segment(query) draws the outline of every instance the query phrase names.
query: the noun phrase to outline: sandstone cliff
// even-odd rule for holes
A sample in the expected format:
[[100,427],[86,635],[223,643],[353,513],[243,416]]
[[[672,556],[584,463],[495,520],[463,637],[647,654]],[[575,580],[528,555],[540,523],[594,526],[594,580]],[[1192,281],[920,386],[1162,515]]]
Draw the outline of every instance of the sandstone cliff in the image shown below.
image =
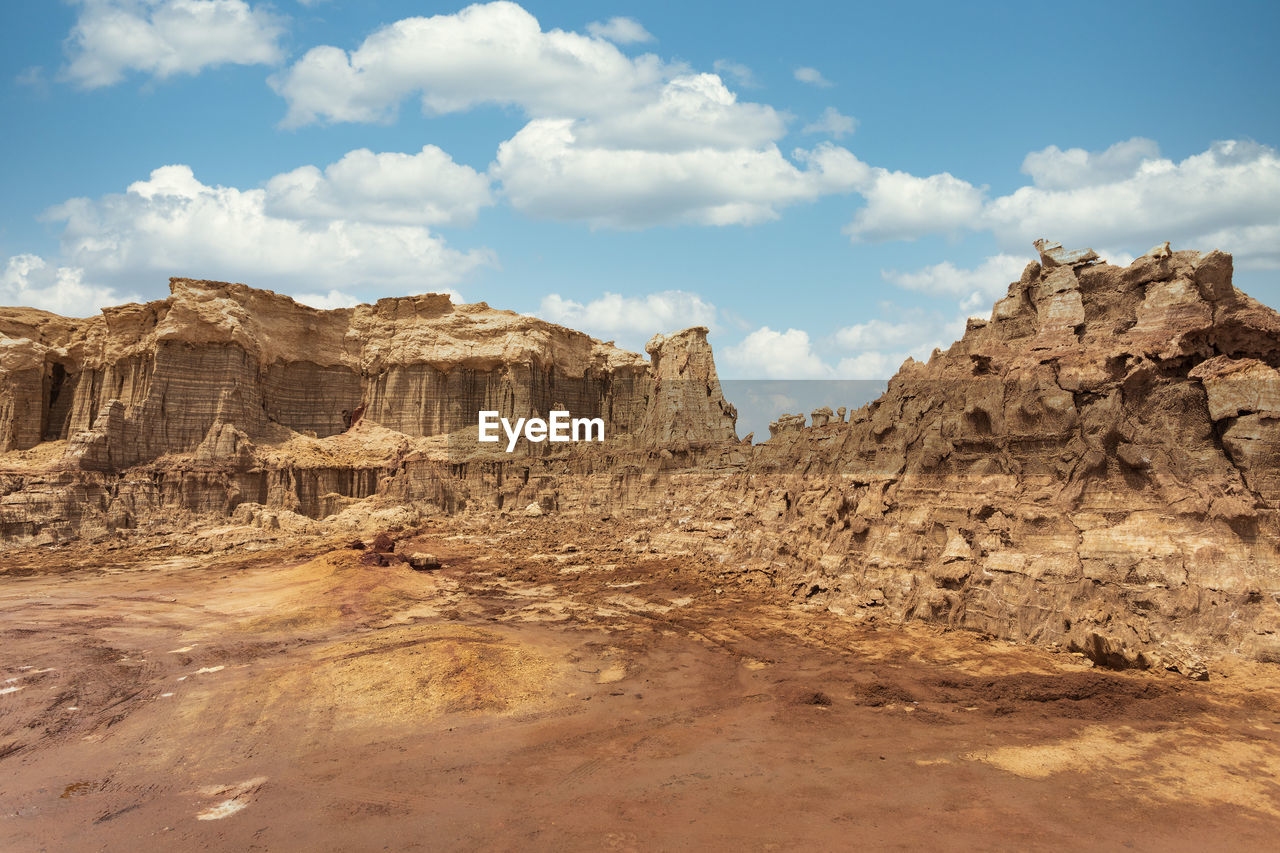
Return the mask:
[[704,328],[651,341],[652,362],[569,329],[484,304],[454,305],[442,294],[390,299],[327,312],[239,284],[173,279],[168,300],[106,309],[96,318],[73,320],[29,309],[0,307],[0,541],[42,542],[153,525],[183,514],[227,517],[244,504],[323,519],[371,496],[457,508],[467,503],[446,480],[465,481],[468,467],[524,465],[523,485],[535,458],[565,447],[522,443],[516,455],[476,441],[477,412],[489,408],[512,420],[545,415],[554,408],[605,421],[610,452],[673,446],[687,464],[704,448],[735,439],[732,408],[722,398]]
[[604,417],[615,432],[633,432],[644,413],[648,370],[644,359],[565,328],[482,304],[454,306],[444,294],[391,298],[349,309],[319,311],[278,295],[236,284],[173,278],[168,300],[110,308],[90,320],[74,321],[24,309],[0,309],[0,367],[4,380],[0,397],[0,451],[28,449],[42,441],[69,440],[68,461],[83,469],[117,471],[172,453],[188,453],[207,443],[214,452],[226,425],[233,425],[247,441],[278,440],[290,431],[324,437],[342,433],[361,417],[411,437],[447,434],[474,424],[476,410],[492,408],[512,417],[544,414],[556,403],[585,417]]
[[[480,305],[454,306],[441,296],[407,297],[339,311],[317,311],[245,286],[175,279],[168,301],[115,308],[82,322],[27,309],[0,309],[0,508],[0,541],[39,542],[232,521],[265,537],[336,530],[359,523],[408,523],[425,512],[616,514],[645,519],[650,531],[618,546],[673,555],[698,554],[723,568],[714,583],[766,583],[804,608],[875,621],[923,620],[1072,649],[1112,666],[1165,666],[1198,676],[1202,657],[1233,653],[1280,662],[1280,316],[1231,286],[1232,260],[1225,253],[1155,250],[1122,270],[1090,253],[1046,244],[986,320],[971,320],[963,339],[923,364],[908,360],[879,400],[854,412],[780,418],[763,446],[737,443],[734,408],[723,397],[704,328],[653,338],[645,360],[561,327]],[[609,443],[506,454],[475,442],[475,412],[488,407],[515,418],[562,408],[608,421]]]
[[[1280,661],[1280,372],[1280,315],[1233,288],[1230,255],[1156,250],[1123,269],[1099,262],[1093,252],[1068,253],[1046,244],[986,321],[972,320],[962,340],[924,364],[908,361],[880,400],[853,413],[848,423],[781,431],[757,453],[743,488],[758,517],[771,514],[773,534],[745,550],[764,560],[799,593],[841,613],[927,619],[1015,638],[1065,644],[1114,665],[1161,665],[1194,670],[1196,653],[1227,648]],[[779,486],[758,488],[770,476]]]

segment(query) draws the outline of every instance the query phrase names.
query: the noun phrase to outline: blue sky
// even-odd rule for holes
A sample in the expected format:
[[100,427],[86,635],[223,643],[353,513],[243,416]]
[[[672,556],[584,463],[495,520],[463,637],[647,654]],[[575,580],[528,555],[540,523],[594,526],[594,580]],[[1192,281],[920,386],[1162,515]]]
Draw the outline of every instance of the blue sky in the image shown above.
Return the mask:
[[1177,248],[1223,249],[1236,254],[1237,284],[1270,305],[1280,304],[1280,83],[1278,4],[1106,3],[845,3],[493,3],[200,0],[86,0],[66,3],[8,3],[0,13],[0,98],[8,123],[0,144],[0,301],[83,315],[119,301],[163,298],[170,275],[240,280],[327,307],[430,289],[542,316],[639,349],[653,332],[710,324],[722,375],[749,378],[874,378],[955,339],[967,314],[982,314],[1032,255],[1030,240],[1042,235],[1125,262],[1166,238]]

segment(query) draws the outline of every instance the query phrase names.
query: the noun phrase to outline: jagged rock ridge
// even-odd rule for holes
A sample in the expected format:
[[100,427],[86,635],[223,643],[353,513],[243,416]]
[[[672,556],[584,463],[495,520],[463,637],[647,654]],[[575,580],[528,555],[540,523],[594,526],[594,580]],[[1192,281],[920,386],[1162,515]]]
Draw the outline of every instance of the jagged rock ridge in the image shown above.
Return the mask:
[[1197,671],[1196,653],[1227,649],[1280,661],[1280,490],[1280,315],[1233,288],[1231,256],[1157,248],[1125,269],[1101,263],[1091,251],[1065,253],[1055,244],[1043,244],[1040,263],[1031,263],[985,321],[971,321],[962,340],[924,364],[908,361],[880,400],[853,413],[848,423],[782,431],[756,454],[745,486],[750,491],[769,471],[785,482],[785,501],[777,501],[777,489],[753,492],[759,515],[774,504],[777,544],[752,550],[803,593],[839,612],[932,620],[1022,639],[1061,643],[1116,665],[1165,665]]
[[[0,368],[6,373],[0,416],[7,447],[36,447],[12,451],[0,480],[0,538],[44,542],[137,527],[184,512],[267,526],[306,529],[308,516],[339,526],[362,506],[502,513],[534,504],[552,514],[636,512],[651,518],[653,534],[630,547],[713,556],[727,581],[766,582],[810,608],[878,622],[921,619],[1019,640],[1073,647],[1110,666],[1166,666],[1199,675],[1201,656],[1235,653],[1280,662],[1280,316],[1232,287],[1230,255],[1157,249],[1122,269],[1048,242],[985,321],[971,321],[962,340],[923,364],[908,360],[879,400],[854,412],[778,419],[769,443],[739,445],[703,328],[653,339],[649,362],[559,327],[482,306],[451,306],[441,297],[415,297],[323,313],[244,286],[176,280],[170,301],[113,309],[87,322],[22,310],[0,310]],[[553,455],[497,457],[461,437],[482,406],[525,415],[560,405],[607,417],[620,442]]]
[[342,433],[360,416],[411,437],[445,434],[474,424],[477,409],[497,409],[508,415],[544,413],[557,403],[582,416],[607,418],[614,432],[633,432],[644,413],[648,366],[643,358],[563,327],[482,304],[454,306],[447,296],[436,294],[379,300],[376,304],[326,311],[309,308],[286,297],[240,285],[178,278],[172,280],[169,299],[108,309],[97,317],[79,322],[25,309],[0,309],[0,331],[5,337],[0,363],[6,379],[0,397],[0,451],[30,448],[45,440],[70,439],[69,460],[84,469],[116,471],[172,453],[187,453],[218,438],[231,424],[250,441],[280,439],[281,429],[323,437]]

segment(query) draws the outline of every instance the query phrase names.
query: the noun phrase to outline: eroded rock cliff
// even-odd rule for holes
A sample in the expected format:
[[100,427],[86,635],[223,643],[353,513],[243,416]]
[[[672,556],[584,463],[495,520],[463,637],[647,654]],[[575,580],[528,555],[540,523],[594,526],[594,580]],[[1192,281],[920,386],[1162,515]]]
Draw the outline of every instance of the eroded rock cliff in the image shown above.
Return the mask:
[[[118,307],[83,322],[25,309],[0,309],[0,468],[0,541],[36,543],[180,527],[248,530],[238,541],[412,522],[424,513],[536,514],[550,524],[625,514],[648,526],[617,546],[723,566],[714,583],[765,583],[804,608],[875,621],[922,620],[1073,649],[1112,666],[1163,666],[1200,676],[1203,657],[1231,653],[1280,662],[1280,315],[1233,288],[1229,255],[1156,249],[1124,269],[1042,242],[1039,255],[985,320],[972,320],[961,340],[924,363],[907,361],[879,400],[844,417],[844,409],[778,419],[765,445],[739,444],[703,328],[653,338],[645,358],[536,319],[429,295],[323,312],[241,285],[175,279],[168,301]],[[522,444],[513,455],[476,441],[476,411],[493,408],[514,419],[555,409],[606,420],[609,442],[568,447]]]
[[644,415],[648,377],[645,359],[566,328],[485,305],[454,305],[440,294],[378,300],[376,304],[326,311],[309,308],[283,296],[237,284],[173,278],[168,300],[106,309],[97,317],[77,322],[25,309],[0,309],[0,369],[4,375],[0,409],[0,451],[29,449],[42,441],[69,440],[67,462],[87,470],[118,471],[171,453],[188,454],[234,425],[250,442],[279,440],[290,432],[326,437],[344,432],[360,417],[412,437],[447,434],[475,424],[475,411],[491,408],[511,417],[544,414],[557,403],[577,415],[606,418],[614,432],[631,433]]
[[779,431],[756,455],[742,486],[762,530],[773,530],[746,549],[799,594],[844,614],[926,619],[1019,639],[1066,644],[1112,665],[1164,665],[1197,672],[1196,654],[1225,648],[1280,661],[1280,506],[1276,491],[1280,434],[1280,315],[1233,288],[1228,254],[1156,250],[1124,269],[1099,262],[1092,252],[1065,253],[1055,245],[1041,245],[1041,262],[1030,264],[985,321],[971,320],[963,339],[925,364],[908,361],[880,400],[853,413],[848,423]]

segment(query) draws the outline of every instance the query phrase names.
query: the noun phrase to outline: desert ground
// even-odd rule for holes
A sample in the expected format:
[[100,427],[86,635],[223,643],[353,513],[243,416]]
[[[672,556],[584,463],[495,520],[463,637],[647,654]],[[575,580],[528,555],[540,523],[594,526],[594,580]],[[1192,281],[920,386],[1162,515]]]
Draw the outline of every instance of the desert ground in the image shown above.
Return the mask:
[[1264,664],[1218,663],[1205,683],[1162,671],[1104,671],[1082,657],[924,625],[854,624],[785,600],[759,576],[725,575],[716,564],[636,553],[624,519],[584,522],[520,517],[500,526],[447,517],[392,536],[441,562],[433,572],[375,555],[367,541],[316,539],[254,551],[217,546],[217,531],[10,550],[0,575],[0,847],[7,851],[120,850],[461,850],[1126,849],[1149,850],[1272,849],[1280,826],[1280,671]]

